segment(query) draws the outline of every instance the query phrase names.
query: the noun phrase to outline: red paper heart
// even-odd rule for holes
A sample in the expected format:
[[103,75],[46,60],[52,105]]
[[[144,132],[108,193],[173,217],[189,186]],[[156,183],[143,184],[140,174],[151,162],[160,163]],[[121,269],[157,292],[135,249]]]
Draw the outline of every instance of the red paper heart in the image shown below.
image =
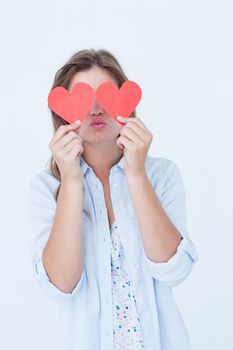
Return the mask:
[[94,96],[94,92],[92,88],[89,84],[83,82],[79,82],[73,86],[73,88],[71,92],[62,87],[57,87],[51,90],[48,96],[48,105],[52,111],[53,111],[58,115],[68,122],[72,123],[78,119],[83,120],[90,108],[93,102]]
[[96,92],[96,96],[98,101],[110,116],[114,118],[119,115],[125,117],[129,117],[140,101],[142,96],[142,92],[140,86],[134,82],[127,80],[122,85],[120,89],[116,86],[113,82],[109,81],[102,83],[98,88]]

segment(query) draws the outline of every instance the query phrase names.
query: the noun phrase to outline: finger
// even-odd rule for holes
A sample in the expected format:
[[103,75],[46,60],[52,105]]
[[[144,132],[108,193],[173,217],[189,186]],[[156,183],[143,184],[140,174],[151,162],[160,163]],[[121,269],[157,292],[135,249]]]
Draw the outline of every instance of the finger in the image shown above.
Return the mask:
[[122,136],[120,136],[117,141],[118,146],[119,145],[123,145],[125,148],[132,149],[134,143],[126,137]]
[[81,145],[80,141],[78,139],[75,139],[71,140],[66,146],[65,145],[63,149],[65,153],[69,153],[72,149],[73,147],[77,145]]
[[66,135],[62,137],[58,140],[56,142],[58,148],[63,147],[68,144],[71,140],[80,138],[80,136],[74,131],[69,131]]
[[[145,135],[144,134],[143,136],[141,131],[140,134],[134,130],[132,129],[134,128],[129,127],[125,127],[123,131],[121,131],[121,135],[126,137],[135,143],[139,143],[137,142],[143,143],[145,142],[143,138],[144,137],[145,139]],[[140,130],[142,130],[141,128]]]
[[133,130],[135,134],[139,137],[144,141],[146,141],[148,136],[148,131],[147,131],[136,123],[133,123],[129,122],[121,129],[120,133],[124,135],[126,135],[123,133],[127,132],[128,134],[128,130]]
[[51,142],[51,144],[55,142],[63,136],[68,132],[71,130],[78,129],[76,128],[80,127],[81,123],[80,122],[78,123],[74,123],[70,124],[62,125],[58,128]]
[[81,144],[77,144],[76,146],[75,144],[69,152],[69,154],[72,159],[76,157],[80,156],[84,149],[82,145]]
[[137,117],[129,117],[127,118],[119,116],[116,118],[119,119],[120,122],[123,122],[127,124],[127,123],[131,121],[138,124],[139,125],[143,128],[147,130],[148,130],[148,129],[144,123]]

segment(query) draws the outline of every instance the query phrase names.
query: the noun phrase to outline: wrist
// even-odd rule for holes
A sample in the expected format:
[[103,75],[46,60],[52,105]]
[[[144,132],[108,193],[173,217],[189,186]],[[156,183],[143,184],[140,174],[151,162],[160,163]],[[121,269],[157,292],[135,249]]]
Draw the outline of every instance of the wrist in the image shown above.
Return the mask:
[[136,173],[134,172],[126,172],[126,177],[127,175],[128,180],[137,181],[142,181],[146,179],[147,179],[147,175],[145,170],[143,170]]
[[69,178],[61,178],[61,186],[63,187],[70,188],[79,187],[81,186],[82,188],[83,182],[83,176],[79,176],[81,177],[73,179]]

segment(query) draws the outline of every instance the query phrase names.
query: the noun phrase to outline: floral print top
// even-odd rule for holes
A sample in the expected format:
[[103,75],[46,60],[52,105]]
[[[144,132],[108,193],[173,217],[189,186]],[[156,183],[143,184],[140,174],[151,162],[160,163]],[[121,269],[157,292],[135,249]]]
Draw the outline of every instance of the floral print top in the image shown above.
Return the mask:
[[136,298],[130,278],[128,274],[125,259],[123,248],[121,244],[120,237],[117,230],[116,222],[114,222],[110,229],[112,243],[111,248],[111,266],[112,284],[113,330],[113,334],[114,350],[139,350],[143,349],[142,330],[141,332],[140,321],[137,309]]

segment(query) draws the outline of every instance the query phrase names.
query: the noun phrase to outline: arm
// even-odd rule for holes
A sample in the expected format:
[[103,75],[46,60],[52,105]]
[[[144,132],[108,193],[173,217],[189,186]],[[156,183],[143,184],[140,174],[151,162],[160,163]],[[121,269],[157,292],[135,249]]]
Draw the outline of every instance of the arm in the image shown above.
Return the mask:
[[85,277],[83,267],[83,248],[82,225],[82,183],[71,184],[62,182],[57,202],[55,200],[53,190],[55,178],[43,172],[37,176],[30,182],[29,191],[29,215],[31,220],[34,233],[34,238],[31,246],[33,266],[35,267],[36,277],[39,282],[52,298],[68,298],[77,293],[81,286]]
[[71,293],[81,277],[83,268],[83,246],[82,223],[82,202],[83,198],[82,187],[82,182],[75,183],[61,183],[60,191],[58,196],[56,212],[52,229],[43,253],[42,258],[43,263],[51,281],[66,293]]
[[149,259],[155,262],[166,262],[176,252],[178,245],[182,239],[181,235],[173,224],[160,204],[157,196],[153,189],[152,185],[147,177],[146,172],[137,176],[128,178],[128,182],[139,225],[146,254]]
[[143,242],[146,263],[153,277],[160,281],[165,283],[170,286],[175,286],[182,282],[189,274],[198,256],[194,245],[188,236],[186,225],[185,193],[182,178],[178,169],[174,163],[170,161],[166,171],[163,175],[164,181],[163,190],[161,195],[161,199],[158,198],[154,188],[145,174],[137,177],[128,178],[128,182]]

